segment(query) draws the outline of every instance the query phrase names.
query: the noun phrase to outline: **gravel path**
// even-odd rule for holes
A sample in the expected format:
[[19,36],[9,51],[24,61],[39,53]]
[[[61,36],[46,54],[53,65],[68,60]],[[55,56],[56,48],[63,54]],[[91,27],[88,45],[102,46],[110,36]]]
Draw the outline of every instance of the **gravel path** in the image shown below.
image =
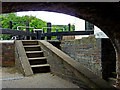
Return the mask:
[[53,75],[49,73],[45,73],[37,74],[34,75],[29,77],[25,77],[21,74],[16,71],[15,68],[2,68],[2,80],[3,78],[2,83],[2,88],[80,88],[74,84],[71,83],[58,77]]

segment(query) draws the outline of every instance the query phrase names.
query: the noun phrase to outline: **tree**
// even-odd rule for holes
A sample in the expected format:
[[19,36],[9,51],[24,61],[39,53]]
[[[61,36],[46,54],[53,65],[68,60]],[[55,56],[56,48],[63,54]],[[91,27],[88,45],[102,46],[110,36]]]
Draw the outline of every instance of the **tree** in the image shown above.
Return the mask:
[[33,18],[29,24],[31,27],[35,27],[37,29],[42,29],[42,27],[47,27],[47,23],[44,21],[43,21],[40,19],[35,18],[34,20]]
[[[40,28],[48,26],[47,25],[47,23],[46,22],[42,20],[32,16],[28,16],[27,15],[25,16],[20,17],[15,15],[17,14],[13,13],[8,13],[10,14],[2,14],[0,15],[1,25],[2,28],[10,28],[9,22],[12,21],[14,23],[18,23],[16,24],[11,24],[13,25],[12,29],[17,29],[17,26],[26,26],[26,21],[30,22],[29,23],[30,28],[31,27],[35,27],[36,29],[40,29]],[[8,35],[1,35],[1,38],[5,39],[9,39],[12,38]],[[20,28],[20,30],[23,30],[25,28]],[[23,24],[18,24],[20,23],[25,23]],[[31,29],[30,30],[31,32]]]

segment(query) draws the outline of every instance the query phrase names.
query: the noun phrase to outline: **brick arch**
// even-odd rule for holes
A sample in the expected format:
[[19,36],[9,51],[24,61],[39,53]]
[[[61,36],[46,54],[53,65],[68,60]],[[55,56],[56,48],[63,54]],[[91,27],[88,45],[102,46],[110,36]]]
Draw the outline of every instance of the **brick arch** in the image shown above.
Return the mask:
[[[117,57],[117,66],[118,82],[119,80],[118,86],[120,86],[120,3],[91,3],[73,2],[63,2],[65,3],[59,2],[34,2],[36,3],[30,2],[32,3],[24,2],[15,2],[17,3],[10,2],[12,3],[8,2],[10,3],[2,3],[2,13],[6,13],[22,11],[48,11],[62,13],[74,16],[88,21],[92,23],[100,28],[108,35],[112,42],[116,51]],[[112,59],[112,56],[111,57]]]

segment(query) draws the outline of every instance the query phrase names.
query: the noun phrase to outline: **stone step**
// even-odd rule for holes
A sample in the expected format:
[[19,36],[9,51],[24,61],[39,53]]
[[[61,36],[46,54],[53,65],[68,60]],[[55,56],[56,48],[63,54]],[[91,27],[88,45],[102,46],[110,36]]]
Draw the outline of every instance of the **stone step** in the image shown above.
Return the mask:
[[33,73],[43,73],[50,72],[50,65],[48,64],[42,64],[40,65],[31,65],[31,67],[33,71]]
[[24,40],[22,41],[23,45],[38,45],[38,41],[26,40]]
[[24,48],[28,47],[32,48],[30,47],[40,47],[40,45],[24,45]]
[[35,73],[41,73],[50,72],[50,66],[51,65],[47,64],[47,59],[48,58],[44,57],[44,54],[42,50],[41,49],[40,44],[39,46],[38,41],[32,40],[22,40],[22,42],[26,55],[28,59],[27,58],[30,68],[31,70],[32,68],[32,72]]
[[30,65],[35,65],[42,64],[46,64],[47,62],[47,61],[46,57],[39,57],[37,58],[28,58]]
[[28,58],[28,60],[36,60],[47,59],[46,57],[39,57],[35,58]]
[[51,65],[47,64],[42,64],[40,65],[31,65],[32,68],[37,67],[49,67]]
[[28,58],[35,58],[40,57],[44,57],[43,51],[26,51],[26,54]]
[[39,47],[24,47],[25,51],[41,51],[41,48]]
[[43,51],[26,51],[26,53],[43,53]]

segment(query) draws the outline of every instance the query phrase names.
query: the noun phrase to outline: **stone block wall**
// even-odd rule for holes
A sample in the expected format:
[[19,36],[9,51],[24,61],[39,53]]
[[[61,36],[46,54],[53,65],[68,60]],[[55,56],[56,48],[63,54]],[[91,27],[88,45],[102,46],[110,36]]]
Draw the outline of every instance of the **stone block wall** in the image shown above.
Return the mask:
[[115,50],[110,40],[106,38],[105,40],[105,38],[101,39],[100,38],[96,38],[93,36],[89,36],[91,37],[86,37],[81,39],[69,40],[62,40],[61,44],[60,47],[61,45],[61,50],[67,54],[75,60],[82,64],[83,65],[91,71],[102,78],[106,80],[108,80],[109,77],[113,77],[116,78],[115,74],[116,72],[116,55]]
[[75,60],[82,64],[87,68],[93,72],[97,75],[101,77],[102,77],[102,73],[101,70],[102,72],[101,59],[101,39],[95,39],[95,37],[94,36],[90,36],[90,37],[80,39],[70,40],[63,40],[61,43],[61,50],[63,51]]
[[15,52],[14,47],[14,43],[0,43],[1,49],[2,49],[1,52],[0,58],[1,62],[0,65],[3,66],[14,66],[15,64],[15,55],[14,57],[15,53],[14,50]]

